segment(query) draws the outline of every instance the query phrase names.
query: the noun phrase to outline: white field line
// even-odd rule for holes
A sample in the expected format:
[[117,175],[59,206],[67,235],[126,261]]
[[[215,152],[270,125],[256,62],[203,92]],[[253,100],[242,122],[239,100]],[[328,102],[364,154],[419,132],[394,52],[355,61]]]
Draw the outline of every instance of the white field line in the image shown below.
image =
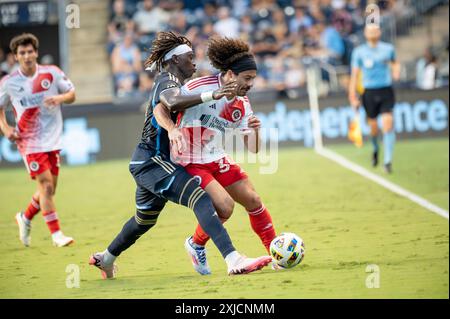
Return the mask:
[[362,167],[352,162],[340,155],[330,150],[323,148],[316,148],[316,152],[321,155],[358,174],[376,183],[393,192],[410,200],[432,212],[437,214],[449,220],[449,212],[421,197],[393,183],[378,175],[373,173]]

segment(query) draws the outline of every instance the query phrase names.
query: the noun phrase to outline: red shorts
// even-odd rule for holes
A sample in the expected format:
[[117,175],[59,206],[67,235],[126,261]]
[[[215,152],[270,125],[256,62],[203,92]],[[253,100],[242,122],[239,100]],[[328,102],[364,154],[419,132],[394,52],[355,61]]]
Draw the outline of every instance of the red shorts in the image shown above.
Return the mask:
[[201,181],[200,185],[203,189],[214,179],[218,181],[224,188],[240,180],[248,178],[247,174],[241,168],[238,164],[232,162],[227,158],[225,157],[217,161],[205,164],[190,164],[185,167],[186,171],[191,175],[200,177]]
[[36,153],[25,155],[24,160],[28,171],[32,179],[35,179],[36,176],[41,174],[47,170],[50,170],[51,174],[55,176],[58,176],[60,164],[60,150],[53,151],[40,153]]

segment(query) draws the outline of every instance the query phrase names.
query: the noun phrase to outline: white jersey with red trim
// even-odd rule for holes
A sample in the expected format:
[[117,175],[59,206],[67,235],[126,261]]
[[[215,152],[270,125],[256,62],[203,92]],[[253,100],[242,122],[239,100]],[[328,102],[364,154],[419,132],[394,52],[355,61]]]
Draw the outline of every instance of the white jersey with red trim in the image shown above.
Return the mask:
[[[172,159],[176,162],[182,165],[186,165],[190,163],[197,163],[201,164],[214,162],[226,156],[225,145],[227,138],[226,133],[237,132],[234,130],[246,131],[248,128],[248,118],[254,114],[247,96],[235,98],[231,101],[224,97],[219,100],[214,100],[197,105],[179,113],[177,121],[177,125],[182,131],[188,146],[185,152],[177,154],[172,153]],[[220,75],[214,75],[198,78],[187,82],[181,89],[183,95],[193,95],[216,90],[221,86],[220,81]]]
[[60,105],[49,107],[44,106],[44,98],[49,97],[68,92],[74,89],[72,82],[66,76],[62,70],[55,66],[51,65],[38,65],[34,75],[30,77],[25,76],[20,69],[4,77],[0,82],[0,107],[6,107],[11,101],[16,119],[16,128],[18,131],[21,139],[16,142],[19,150],[22,155],[58,150],[62,148],[62,133],[63,123]]

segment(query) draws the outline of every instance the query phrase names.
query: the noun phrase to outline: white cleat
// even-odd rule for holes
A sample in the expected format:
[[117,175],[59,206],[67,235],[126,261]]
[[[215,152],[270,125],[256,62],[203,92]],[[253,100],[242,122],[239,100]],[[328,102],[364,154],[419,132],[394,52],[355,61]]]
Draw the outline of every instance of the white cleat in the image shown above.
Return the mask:
[[15,218],[19,228],[19,237],[20,241],[25,245],[23,246],[29,247],[31,242],[31,237],[30,233],[31,229],[31,225],[30,222],[25,222],[23,214],[23,212],[18,212],[15,216]]
[[73,243],[74,241],[74,239],[72,237],[66,236],[60,231],[56,232],[57,233],[52,234],[53,245],[57,247],[62,247],[67,246]]
[[280,266],[279,265],[272,261],[271,264],[271,266],[272,270],[277,271],[281,271],[286,270],[286,269]]
[[268,256],[263,256],[255,258],[250,258],[243,256],[242,255],[236,263],[234,267],[228,268],[228,274],[230,275],[234,275],[247,274],[261,269],[268,265],[272,260],[272,257]]
[[107,265],[103,262],[104,258],[103,253],[99,252],[90,256],[89,263],[91,265],[95,266],[99,269],[100,269],[103,279],[111,279],[115,278],[118,269],[116,264],[114,263],[110,265]]
[[192,264],[194,268],[199,274],[203,275],[207,275],[211,274],[211,271],[207,261],[206,255],[206,251],[205,247],[195,244],[192,240],[192,236],[185,240],[185,248],[191,260]]

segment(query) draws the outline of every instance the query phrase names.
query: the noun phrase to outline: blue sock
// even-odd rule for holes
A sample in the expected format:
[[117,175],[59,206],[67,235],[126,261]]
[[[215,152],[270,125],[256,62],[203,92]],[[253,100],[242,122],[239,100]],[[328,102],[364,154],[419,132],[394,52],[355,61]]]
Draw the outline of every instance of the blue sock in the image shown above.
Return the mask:
[[391,131],[384,133],[383,137],[384,149],[384,164],[392,163],[394,145],[395,143],[395,133],[392,129]]
[[379,151],[378,136],[371,136],[371,141],[373,146],[374,152],[378,152]]

